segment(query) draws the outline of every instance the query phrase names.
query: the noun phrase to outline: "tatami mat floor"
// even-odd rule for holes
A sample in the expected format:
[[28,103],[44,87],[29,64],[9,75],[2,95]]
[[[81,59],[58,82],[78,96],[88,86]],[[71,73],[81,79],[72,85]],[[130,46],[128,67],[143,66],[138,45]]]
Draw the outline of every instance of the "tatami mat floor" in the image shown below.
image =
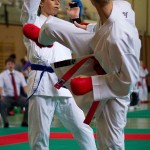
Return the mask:
[[[129,110],[128,114],[127,123],[125,130],[125,138],[126,138],[125,142],[126,150],[149,150],[150,146],[150,103],[143,103],[145,104],[140,104],[137,108],[133,110]],[[29,150],[29,144],[27,138],[27,134],[28,128],[26,127],[21,127],[22,116],[19,112],[14,115],[15,116],[10,116],[8,117],[10,125],[10,129],[3,129],[2,119],[0,117],[0,139],[1,137],[0,144],[0,150]],[[65,136],[64,135],[64,139],[58,139],[60,138],[54,139],[52,138],[50,141],[50,149],[55,150],[70,150],[70,149],[74,150],[78,150],[80,149],[78,143],[73,139],[69,139]],[[51,130],[54,134],[57,132],[61,134],[67,132],[63,127],[56,115],[55,115],[52,123]],[[95,122],[94,118],[91,124],[90,124],[94,131],[95,133]],[[16,139],[11,137],[13,133],[15,135],[19,134],[19,138],[16,137]],[[18,141],[16,144],[13,140],[20,140],[22,137],[23,142]],[[5,135],[8,135],[8,140],[5,140],[2,138],[5,137],[6,139]],[[22,136],[22,133],[26,135],[26,137]],[[63,132],[59,129],[63,128]],[[11,144],[6,142],[14,142]],[[4,145],[2,140],[3,139],[4,141]]]

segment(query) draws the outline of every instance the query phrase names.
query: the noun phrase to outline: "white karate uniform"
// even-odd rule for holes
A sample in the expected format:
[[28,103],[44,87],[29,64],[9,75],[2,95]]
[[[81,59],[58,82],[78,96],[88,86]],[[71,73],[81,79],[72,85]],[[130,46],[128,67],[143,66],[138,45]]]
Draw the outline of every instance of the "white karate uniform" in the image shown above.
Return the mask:
[[[34,95],[29,99],[29,138],[30,146],[32,150],[49,150],[49,138],[50,126],[55,112],[57,113],[60,120],[64,126],[72,132],[75,138],[78,142],[82,150],[96,150],[95,139],[94,141],[93,131],[89,126],[83,123],[85,117],[83,112],[77,105],[70,91],[66,88],[62,88],[58,90],[54,88],[54,84],[59,80],[55,73],[45,72],[42,78],[38,88]],[[71,54],[70,50],[57,42],[52,43],[55,44],[50,48],[40,48],[32,41],[26,38],[24,42],[27,49],[28,55],[28,60],[33,64],[38,64],[46,66],[50,66],[51,63],[62,60],[71,58]],[[28,23],[33,23],[40,28],[47,18],[43,15],[37,16],[37,11],[41,0],[24,0],[22,11],[21,20],[23,24]],[[29,74],[28,85],[28,97],[32,94],[34,89],[36,88],[40,78],[41,71],[32,70]]]
[[[113,9],[107,21],[102,25],[97,24],[96,33],[93,32],[94,30],[87,31],[77,28],[72,24],[54,17],[50,16],[42,27],[39,39],[39,42],[43,44],[51,44],[50,40],[56,40],[74,51],[76,54],[85,55],[92,49],[95,57],[106,72],[106,75],[100,75],[92,76],[93,94],[94,100],[100,100],[101,102],[97,112],[97,116],[96,119],[98,135],[97,139],[99,148],[101,150],[109,149],[110,150],[124,150],[124,128],[126,124],[126,116],[129,104],[130,104],[130,93],[138,79],[139,75],[139,59],[141,43],[139,39],[138,33],[134,23],[135,22],[132,9],[129,3],[121,0],[119,5],[118,1],[113,1]],[[127,15],[123,15],[123,11],[128,12]]]
[[140,81],[138,81],[142,84],[139,86],[139,98],[141,102],[143,101],[147,101],[148,99],[148,89],[146,81],[146,77],[149,73],[146,67],[145,69],[144,67],[140,65]]

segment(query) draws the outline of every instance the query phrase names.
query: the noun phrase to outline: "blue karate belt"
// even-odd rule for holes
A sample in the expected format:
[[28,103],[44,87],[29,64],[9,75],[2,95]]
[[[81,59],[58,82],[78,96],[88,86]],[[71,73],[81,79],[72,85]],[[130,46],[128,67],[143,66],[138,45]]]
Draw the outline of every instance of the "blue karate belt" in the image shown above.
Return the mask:
[[54,73],[54,71],[51,66],[45,66],[37,64],[31,64],[31,70],[33,70],[42,71],[40,75],[40,79],[39,80],[36,88],[34,89],[32,94],[27,98],[26,103],[28,102],[28,101],[34,94],[37,90],[39,86],[41,80],[43,76],[44,72]]

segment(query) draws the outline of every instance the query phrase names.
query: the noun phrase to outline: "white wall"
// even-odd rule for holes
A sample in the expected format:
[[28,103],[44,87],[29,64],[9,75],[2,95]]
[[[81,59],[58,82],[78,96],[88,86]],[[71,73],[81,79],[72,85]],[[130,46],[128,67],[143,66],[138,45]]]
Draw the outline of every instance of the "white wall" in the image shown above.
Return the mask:
[[148,13],[147,17],[148,27],[148,35],[150,35],[150,0],[148,0],[148,7],[147,11]]
[[136,0],[132,1],[134,2],[134,9],[136,16],[136,22],[137,28],[138,28],[140,32],[145,33],[147,29],[147,16],[146,18],[147,10],[147,0]]

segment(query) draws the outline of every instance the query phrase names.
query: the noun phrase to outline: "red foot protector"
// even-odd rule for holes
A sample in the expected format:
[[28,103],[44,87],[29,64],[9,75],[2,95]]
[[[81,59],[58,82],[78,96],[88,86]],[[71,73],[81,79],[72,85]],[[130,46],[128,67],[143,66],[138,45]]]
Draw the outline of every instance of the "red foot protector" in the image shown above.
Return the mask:
[[70,85],[71,87],[72,92],[76,95],[83,95],[91,91],[92,91],[92,81],[91,77],[84,78],[79,77],[71,79]]
[[39,35],[40,31],[40,28],[36,26],[33,24],[25,24],[23,27],[23,34],[28,38],[35,42],[40,48],[45,47],[51,47],[54,45],[45,46],[39,43],[38,40]]

